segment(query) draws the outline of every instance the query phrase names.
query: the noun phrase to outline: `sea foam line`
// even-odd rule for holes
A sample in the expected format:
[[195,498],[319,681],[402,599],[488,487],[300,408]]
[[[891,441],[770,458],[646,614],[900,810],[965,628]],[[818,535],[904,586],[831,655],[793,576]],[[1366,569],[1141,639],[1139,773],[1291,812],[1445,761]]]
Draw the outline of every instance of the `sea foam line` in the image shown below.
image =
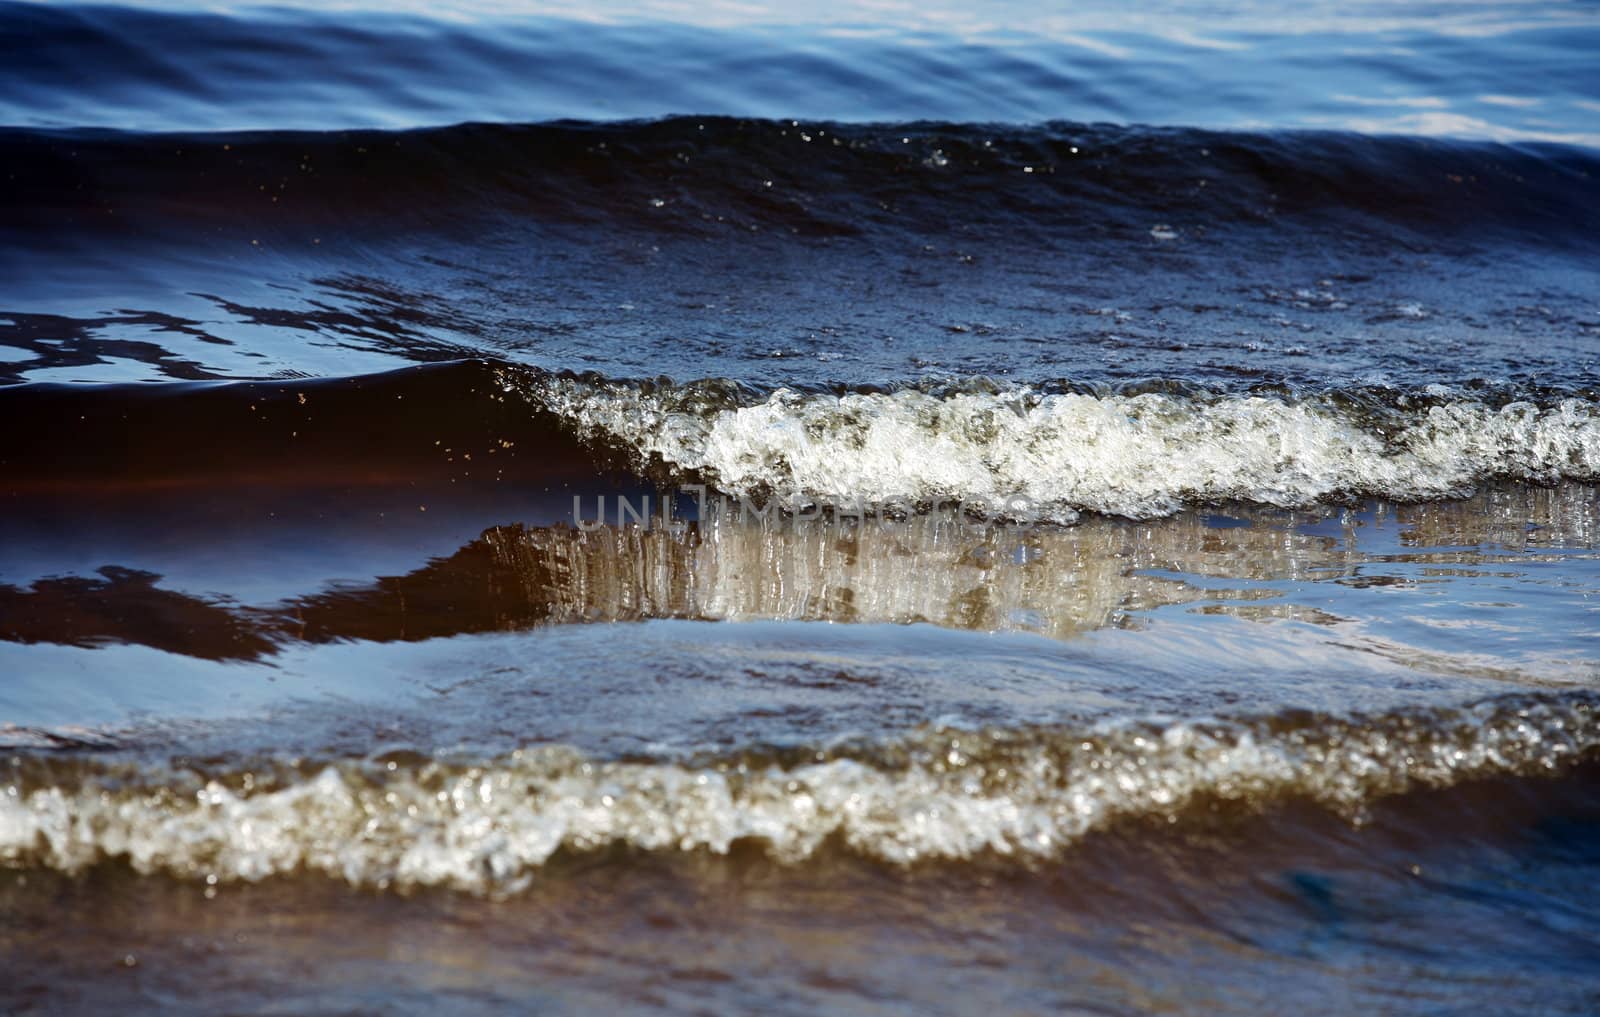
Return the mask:
[[1070,522],[1080,510],[1145,519],[1171,514],[1187,505],[1236,501],[1288,508],[1366,495],[1408,502],[1463,496],[1484,480],[1503,478],[1545,483],[1600,479],[1600,415],[1591,401],[1569,397],[1547,406],[1517,401],[1497,408],[1470,399],[1432,400],[1416,409],[1355,410],[1332,399],[1296,399],[1251,395],[1204,400],[1158,393],[1131,395],[1039,394],[1023,388],[999,394],[937,395],[911,390],[888,394],[810,395],[782,389],[753,404],[705,408],[681,390],[595,383],[563,377],[540,377],[524,387],[528,395],[571,420],[581,432],[689,475],[703,477],[734,496],[772,496],[790,510],[817,504],[961,504],[1025,505],[1040,518]]
[[1513,697],[1466,708],[1340,719],[1317,716],[1010,731],[925,730],[894,743],[782,761],[738,759],[704,765],[599,761],[562,746],[537,747],[478,765],[432,760],[347,760],[318,765],[260,763],[251,769],[209,773],[181,766],[140,767],[81,760],[21,759],[0,796],[0,865],[74,871],[108,860],[124,860],[137,871],[217,882],[313,871],[377,889],[437,886],[490,894],[520,890],[558,850],[590,851],[618,844],[645,851],[726,853],[738,842],[754,843],[782,862],[800,862],[830,840],[855,853],[896,865],[980,857],[1047,858],[1121,818],[1178,818],[1197,803],[1221,800],[1254,812],[1291,796],[1309,799],[1354,818],[1379,797],[1490,776],[1554,774],[1600,749],[1600,717],[1592,696]]

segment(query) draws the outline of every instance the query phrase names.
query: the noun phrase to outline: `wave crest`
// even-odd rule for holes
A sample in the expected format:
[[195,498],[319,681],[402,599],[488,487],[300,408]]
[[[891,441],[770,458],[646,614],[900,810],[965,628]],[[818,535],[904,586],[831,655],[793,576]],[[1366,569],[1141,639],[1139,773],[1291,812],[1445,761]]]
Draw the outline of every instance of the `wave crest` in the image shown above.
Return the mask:
[[1289,798],[1308,799],[1355,818],[1377,797],[1486,777],[1560,773],[1600,748],[1600,700],[1587,693],[1503,698],[1468,707],[1349,718],[1304,714],[1225,721],[1104,725],[1088,729],[924,730],[894,743],[758,753],[706,762],[600,762],[561,746],[536,748],[483,764],[406,756],[317,764],[269,760],[216,773],[195,765],[157,768],[79,758],[19,757],[0,802],[0,861],[74,872],[107,859],[125,859],[136,871],[210,880],[252,880],[307,870],[377,889],[441,886],[477,893],[506,893],[526,886],[553,854],[622,845],[635,850],[728,852],[737,842],[754,842],[782,861],[801,862],[827,843],[892,864],[994,857],[1043,860],[1120,819],[1177,819],[1208,802],[1257,811]]
[[1336,393],[1319,396],[1042,393],[1025,387],[991,392],[804,394],[783,388],[762,400],[708,399],[698,387],[672,388],[543,376],[518,383],[534,400],[572,420],[586,435],[630,451],[638,460],[662,462],[682,477],[705,477],[730,495],[777,497],[783,506],[964,503],[990,506],[994,512],[1070,522],[1080,510],[1145,519],[1166,515],[1192,504],[1240,502],[1291,508],[1367,496],[1408,502],[1464,495],[1488,479],[1513,479],[1543,483],[1600,478],[1600,417],[1593,402],[1575,397],[1494,405],[1466,397],[1404,398],[1384,407]]

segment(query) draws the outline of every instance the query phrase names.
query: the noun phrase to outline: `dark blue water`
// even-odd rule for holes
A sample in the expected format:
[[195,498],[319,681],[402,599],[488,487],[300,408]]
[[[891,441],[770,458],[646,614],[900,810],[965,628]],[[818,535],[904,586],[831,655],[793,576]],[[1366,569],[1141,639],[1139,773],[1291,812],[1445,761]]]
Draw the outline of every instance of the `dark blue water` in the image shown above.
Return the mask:
[[1596,755],[1600,735],[1600,13],[1585,3],[1037,5],[431,5],[405,9],[0,3],[0,747],[0,996],[8,1012],[953,1012],[1004,1005],[1020,1012],[1592,1012],[1600,984]]
[[1409,384],[1484,379],[1591,385],[1594,376],[1597,90],[1590,65],[1600,30],[1583,8],[1310,8],[1217,18],[1203,8],[1051,16],[1020,5],[983,18],[937,9],[905,22],[863,9],[691,17],[614,10],[583,19],[464,12],[450,19],[273,9],[225,13],[13,4],[5,6],[0,102],[10,195],[0,220],[7,288],[0,324],[10,380],[94,381],[346,375],[471,354],[618,376],[728,377],[760,383],[905,383],[931,374],[1044,380],[1147,377]]

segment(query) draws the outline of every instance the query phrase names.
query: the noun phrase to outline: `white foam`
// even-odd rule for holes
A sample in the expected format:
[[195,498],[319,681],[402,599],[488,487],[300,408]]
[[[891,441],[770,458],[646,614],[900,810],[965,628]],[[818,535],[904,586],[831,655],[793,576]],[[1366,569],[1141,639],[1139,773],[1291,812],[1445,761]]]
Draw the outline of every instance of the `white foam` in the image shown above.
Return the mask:
[[682,394],[549,378],[534,382],[532,395],[586,431],[682,470],[704,475],[731,495],[771,494],[792,509],[812,504],[987,503],[1003,515],[1009,502],[1043,518],[1069,522],[1080,509],[1144,519],[1169,514],[1189,504],[1237,501],[1296,508],[1339,496],[1377,496],[1406,502],[1463,495],[1484,479],[1502,477],[1544,482],[1600,478],[1600,415],[1592,403],[1574,397],[1543,407],[1522,401],[1496,409],[1466,398],[1363,418],[1331,401],[1238,395],[1205,401],[1167,395],[1041,395],[1024,389],[998,394],[931,395],[916,390],[890,394],[804,395],[784,389],[753,405],[705,411],[679,408]]
[[77,759],[57,778],[48,759],[0,790],[0,864],[77,871],[106,859],[123,859],[137,871],[224,882],[311,870],[377,889],[440,886],[478,893],[502,893],[524,887],[555,852],[623,844],[639,850],[727,852],[738,841],[754,842],[782,861],[804,860],[831,838],[850,851],[896,864],[990,856],[1046,858],[1121,817],[1174,817],[1201,799],[1259,809],[1288,795],[1307,798],[1355,816],[1377,797],[1481,776],[1554,773],[1600,748],[1600,720],[1590,699],[1556,699],[1353,720],[1267,720],[1018,732],[928,731],[866,754],[819,757],[797,765],[728,763],[704,766],[590,760],[562,746],[529,750],[479,766],[433,762],[348,761],[319,767],[272,765],[213,777],[193,770],[121,767]]

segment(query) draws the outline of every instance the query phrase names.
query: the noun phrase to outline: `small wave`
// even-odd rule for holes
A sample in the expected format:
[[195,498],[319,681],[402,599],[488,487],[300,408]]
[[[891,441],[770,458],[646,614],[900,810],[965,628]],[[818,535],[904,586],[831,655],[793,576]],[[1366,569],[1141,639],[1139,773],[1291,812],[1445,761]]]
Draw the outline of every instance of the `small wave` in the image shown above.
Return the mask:
[[1470,707],[1347,718],[1298,713],[1242,720],[991,731],[927,730],[892,743],[761,754],[703,762],[617,762],[587,758],[567,747],[539,747],[480,764],[402,755],[326,763],[266,760],[213,771],[201,765],[139,766],[85,757],[18,756],[0,796],[0,858],[5,865],[77,871],[107,860],[124,860],[137,871],[212,881],[254,880],[301,871],[322,873],[375,889],[439,886],[478,893],[512,892],[527,885],[552,855],[621,846],[646,852],[728,851],[737,843],[754,843],[781,861],[800,862],[828,843],[892,864],[989,858],[1046,859],[1119,820],[1179,821],[1190,809],[1225,806],[1255,812],[1290,799],[1310,800],[1355,819],[1379,797],[1489,777],[1559,775],[1600,748],[1600,702],[1587,693],[1502,698]]
[[704,477],[730,495],[774,497],[785,507],[962,503],[992,514],[1070,521],[1082,510],[1143,519],[1170,514],[1187,505],[1233,501],[1289,508],[1363,496],[1415,501],[1463,495],[1485,480],[1505,478],[1543,483],[1600,478],[1600,416],[1593,401],[1576,397],[1494,404],[1463,396],[1399,396],[1384,404],[1344,392],[1313,396],[1041,393],[1028,388],[993,391],[805,394],[785,389],[752,401],[719,386],[643,386],[543,375],[517,383],[539,405],[574,421],[584,433],[631,451],[640,463],[661,462],[683,477]]
[[1084,511],[1140,519],[1169,515],[1189,506],[1229,503],[1293,509],[1371,497],[1406,503],[1462,496],[1493,480],[1546,484],[1600,480],[1600,404],[1592,391],[1524,388],[1217,392],[1169,381],[1118,389],[1003,387],[972,378],[956,387],[844,393],[755,390],[724,379],[672,385],[559,374],[501,363],[465,361],[343,379],[161,386],[22,385],[0,394],[0,419],[14,421],[17,438],[0,446],[13,490],[240,484],[338,485],[413,483],[526,484],[568,493],[561,513],[570,522],[571,496],[590,499],[624,485],[666,488],[704,482],[723,494],[789,510],[920,512],[959,507],[993,518],[1070,522]]
[[1592,251],[1597,227],[1593,186],[1600,159],[1589,149],[1316,132],[1263,133],[1064,122],[1017,126],[922,121],[881,125],[719,117],[672,117],[656,121],[465,124],[400,131],[375,130],[142,133],[130,131],[0,127],[0,155],[15,167],[0,220],[21,241],[40,246],[108,235],[236,247],[240,233],[274,250],[309,257],[311,248],[352,233],[369,242],[422,234],[477,239],[516,223],[636,232],[659,237],[711,235],[726,243],[753,243],[765,236],[813,238],[875,237],[922,243],[959,234],[963,251],[1045,249],[1067,231],[1076,243],[1143,246],[1205,235],[1207,250],[1226,243],[1252,258],[1281,232],[1308,228],[1326,244],[1330,226],[1401,248],[1461,236],[1521,240],[1541,250]]

